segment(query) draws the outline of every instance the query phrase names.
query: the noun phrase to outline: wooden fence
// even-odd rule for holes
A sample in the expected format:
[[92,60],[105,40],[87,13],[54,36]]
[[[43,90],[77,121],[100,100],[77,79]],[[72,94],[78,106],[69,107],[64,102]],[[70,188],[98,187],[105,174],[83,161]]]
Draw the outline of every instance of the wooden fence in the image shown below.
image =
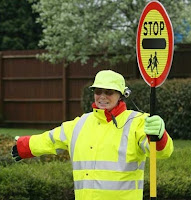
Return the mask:
[[[81,97],[82,91],[85,85],[93,81],[95,74],[102,69],[111,69],[106,64],[93,68],[93,62],[94,58],[93,55],[86,65],[82,65],[79,63],[73,63],[66,67],[65,68],[64,60],[62,63],[54,65],[47,62],[42,62],[36,58],[36,54],[41,51],[34,50],[32,51],[4,51],[0,53],[0,104],[1,126],[14,127],[52,128],[60,124],[62,121],[74,119],[76,116],[80,116],[83,112],[81,105]],[[191,68],[189,63],[189,59],[191,55],[191,48],[186,48],[186,51],[179,50],[175,52],[172,69],[168,77],[191,77]],[[138,78],[140,77],[136,61],[132,61],[127,64],[121,63],[112,69],[123,74],[126,79],[131,78]]]

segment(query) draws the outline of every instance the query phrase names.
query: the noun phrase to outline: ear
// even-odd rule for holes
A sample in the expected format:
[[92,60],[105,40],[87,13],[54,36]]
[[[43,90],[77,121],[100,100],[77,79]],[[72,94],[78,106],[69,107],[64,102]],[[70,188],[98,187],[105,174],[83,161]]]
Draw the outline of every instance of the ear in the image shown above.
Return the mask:
[[122,100],[122,96],[120,96],[118,100],[118,102]]

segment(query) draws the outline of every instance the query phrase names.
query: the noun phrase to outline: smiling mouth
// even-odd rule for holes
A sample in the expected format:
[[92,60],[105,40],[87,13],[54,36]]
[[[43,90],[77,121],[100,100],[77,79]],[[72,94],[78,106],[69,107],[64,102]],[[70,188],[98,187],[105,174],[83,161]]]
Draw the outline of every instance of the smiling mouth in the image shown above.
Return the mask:
[[99,104],[106,105],[110,104],[109,103],[105,102],[99,102]]

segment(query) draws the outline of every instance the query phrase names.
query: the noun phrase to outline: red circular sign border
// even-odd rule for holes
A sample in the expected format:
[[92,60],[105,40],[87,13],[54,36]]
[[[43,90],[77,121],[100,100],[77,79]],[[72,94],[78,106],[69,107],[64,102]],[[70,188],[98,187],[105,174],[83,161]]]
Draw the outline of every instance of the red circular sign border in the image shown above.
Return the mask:
[[[172,26],[169,18],[167,13],[165,9],[161,3],[156,1],[151,1],[153,2],[148,3],[144,9],[141,16],[138,27],[137,36],[137,41],[136,45],[137,53],[137,58],[140,71],[142,75],[142,76],[147,83],[149,85],[152,87],[159,87],[165,80],[168,75],[169,71],[170,71],[173,55],[174,40],[174,36]],[[162,16],[165,22],[167,29],[168,33],[169,45],[168,56],[165,68],[161,75],[157,78],[152,78],[148,75],[143,66],[143,65],[140,53],[140,38],[141,28],[144,20],[149,11],[151,11],[152,10],[157,10]]]

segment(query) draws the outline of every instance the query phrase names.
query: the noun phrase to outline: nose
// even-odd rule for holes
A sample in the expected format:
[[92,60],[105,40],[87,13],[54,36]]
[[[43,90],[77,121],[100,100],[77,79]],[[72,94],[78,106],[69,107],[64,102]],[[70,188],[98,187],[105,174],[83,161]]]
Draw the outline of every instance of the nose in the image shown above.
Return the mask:
[[106,98],[106,95],[103,91],[100,95],[100,98]]

